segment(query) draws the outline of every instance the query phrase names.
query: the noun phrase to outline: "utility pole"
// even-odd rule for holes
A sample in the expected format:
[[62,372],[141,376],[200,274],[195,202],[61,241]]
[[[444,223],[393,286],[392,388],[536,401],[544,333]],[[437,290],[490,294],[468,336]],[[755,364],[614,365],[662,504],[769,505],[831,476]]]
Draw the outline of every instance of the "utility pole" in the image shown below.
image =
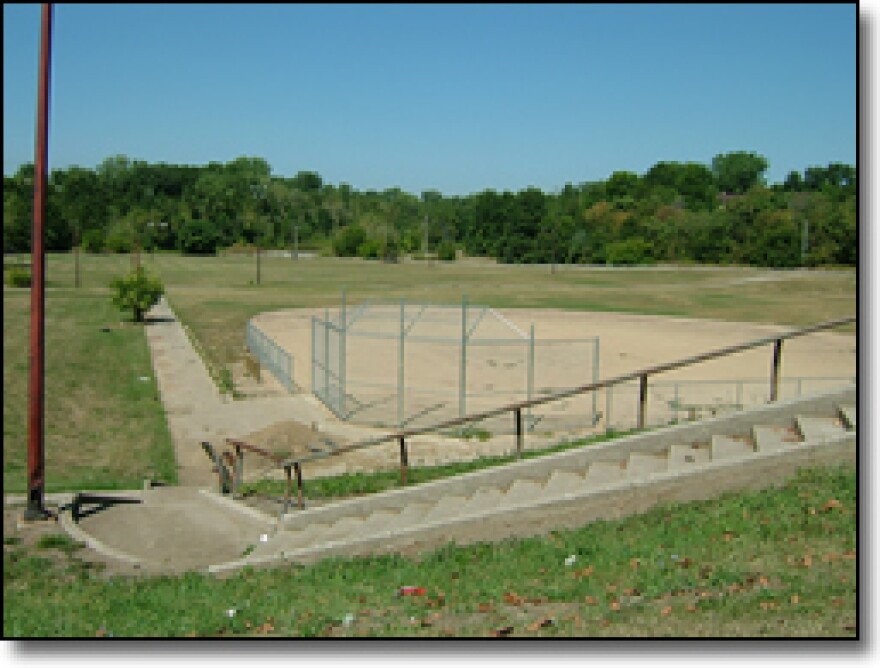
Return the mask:
[[36,134],[32,247],[31,323],[30,332],[28,421],[28,497],[24,517],[27,522],[44,519],[48,514],[44,506],[45,472],[44,439],[44,380],[45,266],[44,243],[44,225],[46,198],[50,56],[52,5],[46,2],[42,7],[41,38],[39,60],[38,101]]

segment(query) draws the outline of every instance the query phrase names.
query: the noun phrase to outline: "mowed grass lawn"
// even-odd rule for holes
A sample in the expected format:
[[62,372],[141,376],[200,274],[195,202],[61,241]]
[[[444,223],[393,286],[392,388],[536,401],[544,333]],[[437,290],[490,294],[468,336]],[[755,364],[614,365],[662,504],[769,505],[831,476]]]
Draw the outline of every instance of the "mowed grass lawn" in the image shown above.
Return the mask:
[[[853,466],[805,471],[785,486],[760,492],[729,494],[720,499],[652,509],[647,514],[523,540],[458,547],[450,545],[415,559],[398,556],[325,560],[311,566],[283,566],[262,570],[247,569],[222,577],[192,573],[175,577],[109,577],[80,557],[78,546],[64,535],[46,535],[29,551],[11,537],[4,544],[4,636],[9,637],[405,637],[680,637],[855,638],[858,632],[857,602],[856,471]],[[424,587],[423,595],[398,596],[404,586]]]
[[[49,287],[46,294],[45,351],[45,432],[46,490],[99,489],[138,489],[146,476],[176,483],[174,452],[155,380],[143,325],[122,322],[122,314],[111,304],[109,290],[91,288],[80,290]],[[28,289],[4,289],[3,320],[3,479],[4,493],[25,492],[27,484],[27,441],[30,293]]]

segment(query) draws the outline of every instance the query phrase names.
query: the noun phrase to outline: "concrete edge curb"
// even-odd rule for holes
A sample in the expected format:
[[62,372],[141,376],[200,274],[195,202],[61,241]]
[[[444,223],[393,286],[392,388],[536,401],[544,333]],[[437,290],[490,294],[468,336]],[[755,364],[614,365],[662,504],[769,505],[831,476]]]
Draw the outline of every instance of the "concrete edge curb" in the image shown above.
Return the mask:
[[266,524],[273,528],[277,528],[279,519],[247,505],[208,489],[200,489],[199,493],[209,499],[214,503],[248,516],[252,519]]

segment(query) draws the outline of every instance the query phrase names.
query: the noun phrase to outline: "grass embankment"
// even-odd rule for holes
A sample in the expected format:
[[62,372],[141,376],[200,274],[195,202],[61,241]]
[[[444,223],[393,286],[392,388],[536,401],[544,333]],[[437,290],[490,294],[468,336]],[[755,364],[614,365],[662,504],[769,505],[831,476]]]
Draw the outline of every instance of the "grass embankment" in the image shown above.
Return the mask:
[[[65,537],[47,536],[29,550],[10,537],[4,543],[4,636],[9,637],[58,636],[186,636],[421,636],[802,637],[855,637],[857,633],[856,556],[856,472],[850,467],[805,471],[785,486],[761,492],[729,494],[717,500],[657,508],[641,516],[552,533],[544,537],[463,547],[447,546],[416,560],[397,556],[326,560],[315,565],[241,571],[223,578],[193,573],[178,577],[108,578],[78,557],[78,548]],[[401,586],[425,587],[425,595],[397,596]]]
[[[46,295],[45,328],[45,434],[46,490],[140,488],[146,476],[169,482],[177,481],[173,448],[153,372],[144,326],[126,322],[111,303],[109,290],[53,288],[51,280]],[[23,492],[26,488],[30,291],[5,289],[4,294],[3,344],[4,362],[3,423],[4,493]]]

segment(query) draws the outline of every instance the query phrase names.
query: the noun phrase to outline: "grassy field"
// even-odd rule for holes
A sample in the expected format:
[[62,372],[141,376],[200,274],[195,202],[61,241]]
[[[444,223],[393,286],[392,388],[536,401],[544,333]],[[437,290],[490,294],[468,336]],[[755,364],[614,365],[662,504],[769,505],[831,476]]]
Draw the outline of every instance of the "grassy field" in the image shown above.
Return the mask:
[[[148,476],[172,482],[177,481],[173,448],[158,393],[143,326],[120,322],[120,313],[110,304],[109,291],[89,288],[80,291],[47,289],[45,343],[45,430],[46,490],[138,488]],[[3,419],[3,492],[24,492],[27,480],[27,411],[30,297],[28,289],[5,290],[4,295],[3,341],[4,366]]]
[[[260,286],[256,285],[256,258],[241,255],[210,258],[185,258],[174,254],[143,255],[144,263],[163,278],[171,305],[199,341],[216,377],[220,369],[241,358],[244,347],[244,325],[251,316],[272,309],[339,305],[343,287],[349,305],[372,299],[458,304],[466,294],[470,303],[497,306],[621,312],[791,325],[805,325],[856,313],[856,270],[818,271],[779,271],[743,267],[733,268],[696,267],[623,269],[560,267],[553,274],[547,266],[514,266],[470,261],[451,263],[404,262],[397,264],[334,258],[291,259],[262,257]],[[124,256],[88,256],[82,257],[83,286],[105,287],[112,276],[129,265]],[[73,255],[50,256],[49,284],[73,286]]]
[[[853,638],[857,635],[856,476],[854,467],[805,471],[786,486],[758,493],[729,494],[718,500],[657,508],[643,515],[529,539],[463,547],[447,546],[415,560],[398,556],[326,560],[314,565],[243,571],[221,578],[193,573],[175,577],[109,577],[80,556],[80,547],[62,534],[46,533],[27,548],[16,535],[4,539],[4,637],[172,637],[277,636],[484,637],[810,637]],[[424,595],[397,596],[402,586],[424,587]]]

